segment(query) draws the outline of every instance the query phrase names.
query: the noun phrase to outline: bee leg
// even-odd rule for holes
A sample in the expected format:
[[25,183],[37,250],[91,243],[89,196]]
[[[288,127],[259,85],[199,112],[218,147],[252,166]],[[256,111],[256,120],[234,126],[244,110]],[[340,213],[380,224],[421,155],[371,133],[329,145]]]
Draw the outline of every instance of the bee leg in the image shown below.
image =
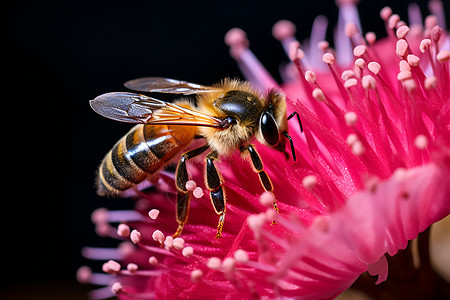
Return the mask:
[[[273,194],[273,186],[269,177],[265,171],[263,169],[263,164],[261,158],[252,144],[250,144],[246,146],[242,146],[240,149],[241,153],[243,153],[246,151],[249,153],[254,171],[258,173],[260,181],[264,190]],[[276,212],[280,212],[274,196],[274,200],[273,205]]]
[[179,225],[173,237],[176,237],[180,235],[187,220],[189,212],[189,204],[191,196],[189,192],[186,188],[186,183],[189,179],[186,166],[186,161],[206,151],[209,147],[205,145],[201,147],[193,149],[182,154],[177,167],[175,177],[176,177],[177,197],[176,215],[177,221]]
[[224,192],[222,184],[223,180],[220,174],[216,168],[214,164],[214,160],[217,159],[217,155],[218,155],[216,151],[213,151],[206,156],[206,184],[207,188],[210,192],[210,198],[216,213],[219,215],[219,220],[217,228],[216,238],[220,238],[222,230],[224,224],[226,205],[226,196]]

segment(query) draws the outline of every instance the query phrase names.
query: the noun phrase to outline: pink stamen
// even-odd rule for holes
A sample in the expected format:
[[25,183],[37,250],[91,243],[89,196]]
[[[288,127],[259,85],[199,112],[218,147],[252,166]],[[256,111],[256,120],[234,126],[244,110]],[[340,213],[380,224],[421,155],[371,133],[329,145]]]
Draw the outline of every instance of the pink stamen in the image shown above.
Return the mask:
[[203,275],[203,271],[199,270],[201,269],[196,269],[191,272],[190,277],[192,282],[195,283],[199,281]]
[[241,29],[236,28],[229,30],[225,37],[225,42],[230,48],[231,55],[237,60],[240,65],[241,69],[248,80],[261,90],[265,90],[269,88],[278,88],[278,85],[268,72],[248,47],[249,43],[246,37],[246,33]]
[[130,273],[134,273],[138,271],[138,265],[134,263],[128,263],[127,265],[127,269]]
[[376,41],[376,34],[373,32],[367,32],[365,36],[366,40],[369,45],[373,45]]
[[362,78],[361,82],[364,89],[370,89],[374,90],[376,87],[376,81],[374,77],[370,75],[366,75]]
[[317,184],[317,180],[316,176],[312,175],[306,175],[302,180],[302,184],[306,189],[310,190],[314,189],[314,188]]
[[196,187],[193,192],[193,194],[195,198],[199,198],[203,197],[204,193],[202,188],[200,187]]
[[356,155],[356,156],[360,156],[365,153],[365,148],[362,142],[358,140],[351,145],[351,147],[352,153]]
[[411,67],[409,63],[405,60],[400,60],[399,65],[400,72],[401,71],[411,71]]
[[234,255],[235,260],[240,263],[246,263],[249,259],[248,253],[245,250],[241,249],[237,249]]
[[156,220],[158,218],[160,211],[157,209],[151,209],[148,214],[149,216],[152,220]]
[[323,52],[327,52],[329,48],[329,42],[324,40],[325,41],[321,41],[317,43],[317,47]]
[[355,66],[361,71],[366,67],[366,63],[364,59],[360,58],[359,58],[355,60]]
[[433,42],[437,44],[440,39],[441,36],[443,31],[442,28],[437,25],[432,28],[430,33],[430,37]]
[[438,25],[442,28],[447,28],[446,25],[445,11],[443,5],[442,1],[438,0],[430,0],[428,3],[428,7],[432,14],[432,15],[436,17],[436,21]]
[[291,61],[301,60],[304,56],[305,55],[303,51],[300,48],[300,43],[297,41],[292,41],[289,45],[289,57]]
[[419,48],[422,53],[426,53],[424,52],[430,49],[428,48],[430,48],[432,43],[430,39],[423,39],[420,43]]
[[349,126],[354,126],[357,121],[357,114],[355,112],[351,111],[345,114],[345,121],[348,127]]
[[211,257],[207,262],[207,267],[213,270],[219,270],[221,268],[222,264],[222,260],[220,258],[216,257]]
[[326,100],[325,96],[323,92],[320,88],[316,88],[312,91],[312,95],[317,101],[322,102]]
[[196,182],[192,180],[188,180],[190,181],[187,181],[185,186],[188,191],[194,191],[194,190],[197,186]]
[[398,73],[397,78],[399,81],[403,81],[409,79],[413,78],[412,77],[412,73],[409,71],[402,71]]
[[436,88],[437,82],[437,78],[433,76],[431,77],[426,78],[424,83],[425,87],[427,90],[434,89]]
[[376,75],[380,72],[381,68],[381,65],[379,63],[375,62],[370,62],[368,65],[368,69],[373,73]]
[[388,20],[388,28],[392,30],[395,28],[396,28],[397,24],[400,20],[400,19],[399,15],[395,14],[394,14],[390,16]]
[[229,280],[232,280],[234,277],[234,273],[236,264],[236,260],[232,257],[228,257],[224,259],[222,265],[222,269],[225,275],[225,278]]
[[274,205],[274,201],[275,199],[272,193],[270,192],[263,192],[260,196],[259,201],[263,206],[267,207],[271,207]]
[[185,244],[185,240],[182,238],[178,237],[173,240],[173,247],[178,250],[182,250],[183,249]]
[[344,83],[344,87],[348,89],[348,88],[353,87],[357,85],[357,80],[355,78],[351,78],[347,80]]
[[341,78],[344,82],[345,81],[351,78],[354,78],[355,77],[355,73],[353,71],[349,70],[344,70],[341,76]]
[[291,42],[296,41],[294,36],[296,32],[296,27],[291,21],[285,20],[281,20],[276,23],[275,24],[272,29],[272,34],[274,38],[281,42],[284,49],[286,53],[288,53],[290,45]]
[[334,63],[335,62],[335,58],[333,54],[329,53],[325,53],[322,58],[323,62],[324,62],[330,65]]
[[254,232],[255,236],[259,236],[261,232],[261,230],[264,224],[268,222],[264,213],[261,214],[251,215],[250,214],[247,218],[247,223],[251,230]]
[[418,135],[414,140],[414,144],[419,150],[423,150],[427,148],[428,144],[428,138],[424,135]]
[[135,244],[139,243],[141,239],[142,235],[141,234],[138,230],[134,229],[130,234],[130,240]]
[[194,251],[192,247],[188,246],[189,247],[184,247],[182,250],[182,255],[185,257],[189,257],[193,255]]
[[315,84],[316,82],[317,77],[316,73],[315,73],[312,71],[308,70],[307,72],[306,70],[305,77],[306,81],[311,82],[309,83]]
[[149,264],[153,266],[159,265],[158,264],[158,259],[156,257],[152,256],[149,258]]
[[355,47],[354,46],[353,53],[355,57],[360,57],[364,55],[367,49],[367,46],[363,45],[359,45]]
[[352,133],[353,134],[349,134],[346,139],[346,143],[350,146],[351,146],[358,140],[358,136],[357,135]]
[[[118,247],[118,250],[121,256],[121,259],[123,259],[123,257],[128,257],[126,256],[132,255],[135,250],[135,249],[134,245],[130,242],[129,241],[125,241],[121,243],[120,243]],[[114,258],[112,257],[111,257],[109,258]]]
[[232,48],[233,52],[234,51],[233,56],[234,58],[234,55],[240,56],[240,54],[235,51],[239,51],[243,51],[244,49],[249,47],[249,43],[246,37],[246,34],[242,29],[238,28],[234,28],[230,30],[229,30],[225,36],[225,43]]
[[97,223],[95,227],[95,232],[96,230],[97,235],[104,237],[106,237],[112,235],[113,229],[109,224],[110,223]]
[[397,41],[396,48],[396,54],[397,54],[399,58],[404,58],[406,56],[408,48],[408,45],[406,41],[407,40],[401,39]]
[[152,235],[153,240],[158,241],[161,245],[164,242],[165,238],[164,234],[159,230],[155,230]]
[[398,39],[404,39],[408,33],[410,29],[409,28],[408,26],[404,25],[400,27],[399,27],[396,32],[396,35]]
[[308,67],[317,70],[323,69],[321,61],[320,52],[317,51],[317,45],[326,38],[326,33],[328,22],[325,16],[318,16],[314,19],[313,23],[310,36],[310,43],[309,48],[307,52],[307,56],[309,64]]
[[416,90],[417,86],[416,81],[413,79],[410,78],[408,79],[401,80],[403,86],[409,93]]
[[128,237],[130,234],[130,227],[128,225],[124,224],[119,224],[117,231],[117,234],[121,237]]
[[296,27],[291,21],[285,20],[281,20],[277,22],[276,22],[272,29],[272,34],[277,40],[282,41],[286,39],[292,38],[295,35],[296,31]]
[[352,44],[359,44],[362,39],[359,34],[354,34],[350,40],[346,34],[346,30],[347,24],[351,23],[357,28],[352,31],[355,32],[361,32],[361,28],[358,11],[356,5],[356,1],[336,1],[339,8],[339,13],[337,26],[335,36],[335,44],[337,60],[340,65],[347,66],[350,64],[353,58],[351,54],[352,52]]
[[89,283],[92,276],[92,269],[87,266],[82,266],[77,270],[76,277],[78,281],[79,282],[85,284],[85,283]]
[[101,223],[106,223],[108,222],[108,218],[109,210],[105,208],[99,208],[95,210],[94,210],[91,215],[91,220],[94,224]]
[[115,274],[119,272],[121,268],[121,265],[117,262],[113,260],[110,260],[103,264],[102,269],[105,273],[111,274]]
[[380,12],[380,16],[384,21],[388,21],[389,18],[392,14],[392,9],[389,7],[384,7]]
[[418,66],[420,62],[420,58],[415,55],[411,54],[407,56],[407,60],[410,65],[413,66]]
[[117,295],[122,293],[123,291],[123,287],[121,283],[119,282],[115,282],[111,287],[112,292]]
[[450,60],[450,51],[446,50],[442,50],[436,55],[436,59],[441,63],[444,63]]
[[166,236],[165,240],[164,241],[164,245],[166,249],[169,249],[173,247],[174,238],[171,236]]
[[355,35],[359,33],[359,31],[355,24],[351,22],[350,22],[345,25],[345,34],[350,38],[351,38]]

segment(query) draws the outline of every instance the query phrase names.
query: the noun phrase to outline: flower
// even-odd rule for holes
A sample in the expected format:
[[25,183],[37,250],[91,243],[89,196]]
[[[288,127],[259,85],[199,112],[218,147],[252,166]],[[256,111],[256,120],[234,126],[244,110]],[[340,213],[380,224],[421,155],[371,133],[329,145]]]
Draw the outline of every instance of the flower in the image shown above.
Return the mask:
[[[386,24],[388,37],[378,42],[372,32],[362,36],[355,1],[337,1],[340,11],[334,51],[322,40],[326,27],[323,17],[318,17],[314,23],[310,46],[300,44],[294,37],[295,26],[287,21],[279,21],[272,32],[281,42],[292,62],[283,69],[284,84],[280,87],[251,52],[244,31],[235,28],[225,36],[231,52],[247,79],[257,88],[264,90],[275,87],[286,92],[290,112],[297,112],[303,124],[303,132],[294,124],[290,124],[290,134],[294,141],[298,161],[285,160],[282,154],[257,144],[266,171],[273,182],[279,213],[272,208],[273,199],[271,193],[264,193],[249,165],[236,154],[218,164],[223,176],[227,193],[227,215],[221,238],[215,239],[217,219],[204,186],[202,161],[194,161],[188,166],[193,179],[187,188],[194,193],[189,219],[180,239],[167,236],[176,230],[174,196],[176,191],[173,174],[163,171],[158,183],[150,193],[137,192],[139,199],[133,211],[109,211],[101,208],[92,214],[99,234],[125,240],[117,249],[85,248],[83,253],[87,258],[108,260],[103,266],[104,274],[93,273],[85,266],[77,273],[80,281],[111,286],[91,292],[94,298],[105,298],[115,293],[121,299],[167,299],[184,298],[235,299],[288,297],[312,299],[335,297],[351,286],[364,271],[377,277],[377,284],[386,280],[389,271],[386,254],[393,256],[428,227],[450,213],[450,152],[449,50],[449,38],[440,25],[444,22],[436,8],[440,2],[432,1],[431,9],[437,11],[436,16],[427,17],[424,30],[418,23],[409,27],[386,7],[380,14]],[[414,16],[418,10],[411,6],[410,12]],[[116,230],[110,223],[120,223]],[[315,48],[318,43],[322,55]],[[173,202],[167,201],[167,192]]]

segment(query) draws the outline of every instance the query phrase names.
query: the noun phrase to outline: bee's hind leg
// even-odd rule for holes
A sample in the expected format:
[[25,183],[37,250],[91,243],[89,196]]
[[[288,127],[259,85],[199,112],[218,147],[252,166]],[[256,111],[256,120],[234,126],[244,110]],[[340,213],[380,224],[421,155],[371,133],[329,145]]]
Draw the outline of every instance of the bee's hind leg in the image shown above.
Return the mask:
[[182,154],[175,173],[176,181],[177,193],[176,216],[178,224],[179,224],[177,229],[173,236],[174,238],[179,236],[181,233],[187,220],[189,212],[189,204],[191,196],[189,192],[186,188],[186,184],[189,179],[186,166],[186,161],[206,151],[210,147],[205,145],[201,147],[193,149]]
[[218,155],[216,151],[213,151],[206,156],[206,184],[207,188],[210,192],[210,198],[216,213],[219,215],[219,220],[217,228],[216,239],[221,237],[222,230],[224,223],[225,218],[226,202],[226,196],[222,185],[223,181],[222,177],[218,171],[214,164],[214,160],[217,159]]

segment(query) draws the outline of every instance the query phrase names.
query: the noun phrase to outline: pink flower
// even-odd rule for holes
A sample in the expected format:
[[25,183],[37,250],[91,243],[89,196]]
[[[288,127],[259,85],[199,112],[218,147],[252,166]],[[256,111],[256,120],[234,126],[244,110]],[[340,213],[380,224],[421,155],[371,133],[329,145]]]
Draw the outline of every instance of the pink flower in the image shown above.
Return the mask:
[[[116,293],[120,299],[175,299],[180,298],[211,299],[233,299],[291,297],[313,299],[335,297],[351,286],[364,271],[378,276],[377,283],[385,281],[388,275],[388,264],[385,254],[393,256],[429,226],[450,214],[450,128],[449,73],[450,41],[442,26],[444,20],[437,14],[426,19],[425,28],[415,23],[409,27],[386,7],[381,14],[386,23],[388,37],[377,42],[373,33],[362,36],[354,1],[338,1],[340,14],[334,51],[322,40],[326,27],[323,17],[315,19],[310,45],[301,45],[294,38],[295,28],[289,21],[281,21],[274,26],[274,34],[282,43],[292,62],[283,69],[284,84],[280,87],[250,51],[243,31],[234,28],[227,34],[226,41],[246,78],[258,89],[280,88],[287,94],[290,113],[296,111],[302,120],[304,131],[300,131],[297,123],[290,124],[290,134],[294,141],[298,161],[285,160],[283,154],[257,144],[266,171],[271,178],[280,213],[273,211],[271,194],[263,193],[257,176],[238,153],[220,163],[227,193],[227,217],[220,240],[215,238],[217,219],[204,186],[202,160],[192,162],[188,167],[193,179],[188,188],[194,195],[187,224],[181,237],[174,239],[168,236],[176,230],[174,198],[175,188],[173,173],[163,173],[156,188],[150,193],[141,192],[134,211],[97,210],[93,215],[99,234],[125,240],[118,249],[85,248],[83,253],[87,258],[107,260],[102,269],[108,275],[93,273],[84,266],[77,274],[81,281],[110,286],[92,292],[93,298],[104,298]],[[410,13],[414,16],[418,9],[411,5]],[[440,3],[432,0],[432,8]],[[119,224],[116,230],[110,223]],[[167,191],[173,203],[167,200]]]

